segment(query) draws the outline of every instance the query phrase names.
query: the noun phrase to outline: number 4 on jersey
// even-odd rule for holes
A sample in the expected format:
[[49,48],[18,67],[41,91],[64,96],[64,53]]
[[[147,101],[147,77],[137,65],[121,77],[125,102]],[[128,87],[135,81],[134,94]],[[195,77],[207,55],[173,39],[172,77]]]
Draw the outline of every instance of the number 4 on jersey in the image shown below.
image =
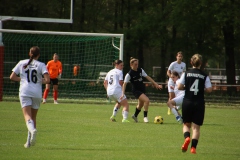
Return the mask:
[[195,96],[196,94],[197,96],[197,94],[199,90],[198,89],[199,79],[196,79],[192,85],[190,89],[190,91],[193,91]]

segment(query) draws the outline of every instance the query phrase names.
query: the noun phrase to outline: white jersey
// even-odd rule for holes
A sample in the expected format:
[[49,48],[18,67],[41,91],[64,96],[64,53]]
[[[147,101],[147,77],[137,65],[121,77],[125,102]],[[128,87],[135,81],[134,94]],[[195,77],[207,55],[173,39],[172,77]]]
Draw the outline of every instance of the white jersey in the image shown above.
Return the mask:
[[36,60],[32,60],[32,61],[24,70],[24,65],[26,65],[28,63],[29,59],[25,59],[27,60],[22,60],[11,70],[14,72],[18,75],[20,75],[21,81],[20,79],[19,96],[33,97],[37,98],[41,98],[42,96],[42,75],[48,72],[45,64]]
[[179,75],[180,78],[181,76],[181,74],[186,71],[186,64],[183,62],[180,63],[180,64],[176,61],[175,61],[171,63],[168,69],[169,70],[172,72],[172,71],[176,71]]
[[123,79],[123,74],[122,70],[116,69],[117,68],[110,70],[107,74],[105,78],[106,81],[108,81],[107,90],[107,94],[110,95],[120,92],[120,93],[122,92],[122,88],[119,82],[120,81],[124,80]]
[[176,82],[174,89],[175,97],[177,97],[181,96],[185,94],[185,90],[178,90],[178,86],[179,82],[180,79],[179,78]]

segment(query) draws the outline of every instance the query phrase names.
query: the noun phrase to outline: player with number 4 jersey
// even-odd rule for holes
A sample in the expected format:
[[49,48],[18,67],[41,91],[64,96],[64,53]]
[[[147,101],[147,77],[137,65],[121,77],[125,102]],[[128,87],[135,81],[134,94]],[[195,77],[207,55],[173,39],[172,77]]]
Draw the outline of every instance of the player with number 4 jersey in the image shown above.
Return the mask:
[[182,74],[182,75],[179,81],[178,88],[180,90],[184,89],[185,91],[185,95],[183,100],[182,109],[182,116],[184,125],[183,126],[183,133],[185,140],[183,145],[182,146],[182,151],[185,152],[187,151],[189,143],[190,143],[190,130],[192,127],[192,136],[191,153],[196,154],[196,149],[200,135],[200,126],[202,126],[204,120],[205,108],[204,92],[208,92],[208,93],[212,92],[212,86],[209,78],[200,68],[202,64],[202,56],[198,54],[196,54],[192,56],[191,61],[193,68]]

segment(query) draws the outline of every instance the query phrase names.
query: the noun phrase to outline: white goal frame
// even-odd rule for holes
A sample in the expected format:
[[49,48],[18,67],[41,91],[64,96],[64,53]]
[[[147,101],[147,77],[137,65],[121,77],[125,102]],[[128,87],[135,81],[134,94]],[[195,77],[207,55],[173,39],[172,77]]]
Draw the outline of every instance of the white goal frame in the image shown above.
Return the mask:
[[[112,43],[113,47],[119,50],[119,59],[122,60],[123,60],[123,52],[124,38],[124,34],[119,34],[101,33],[93,33],[75,32],[64,32],[46,31],[42,31],[24,30],[18,30],[4,29],[0,29],[0,33],[4,32],[11,33],[21,33],[28,34],[26,33],[33,34],[39,34],[56,35],[63,35],[80,36],[96,36],[107,37],[111,37],[113,38]],[[120,38],[120,45],[118,48],[114,43],[114,37],[119,38]],[[2,34],[0,34],[0,44],[2,41]]]
[[43,22],[58,23],[73,23],[73,0],[70,0],[70,15],[69,19],[65,19],[53,18],[47,18],[31,17],[27,17],[11,16],[1,16],[0,14],[0,22],[1,20],[5,20],[8,19],[6,20],[21,21],[37,22]]

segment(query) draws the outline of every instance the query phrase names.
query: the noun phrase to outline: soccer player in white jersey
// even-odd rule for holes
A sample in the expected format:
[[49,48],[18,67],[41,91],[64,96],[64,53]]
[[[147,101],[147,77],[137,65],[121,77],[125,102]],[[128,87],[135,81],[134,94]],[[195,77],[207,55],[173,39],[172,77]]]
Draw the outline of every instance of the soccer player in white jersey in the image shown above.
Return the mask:
[[124,94],[124,96],[121,100],[120,98],[122,94],[123,75],[122,68],[123,70],[123,61],[119,60],[116,60],[114,63],[115,68],[109,71],[106,76],[104,82],[104,86],[107,91],[107,94],[109,98],[115,101],[116,101],[116,103],[113,109],[113,113],[111,117],[110,118],[111,121],[116,122],[116,117],[117,113],[121,106],[123,106],[122,115],[123,117],[122,122],[130,122],[126,119],[128,118],[129,106],[126,96]]
[[37,132],[36,127],[36,119],[38,110],[40,106],[42,94],[42,84],[45,84],[50,82],[50,78],[48,72],[44,63],[38,61],[38,59],[40,55],[40,51],[39,47],[35,46],[33,46],[30,50],[29,54],[30,58],[30,59],[21,60],[12,70],[10,77],[11,80],[20,82],[19,93],[20,104],[21,104],[23,114],[28,130],[27,142],[24,145],[25,148],[29,148],[30,146],[34,146],[36,141],[36,136]]
[[[191,140],[191,148],[190,152],[194,154],[196,154],[196,149],[200,135],[200,128],[203,124],[205,112],[205,107],[204,92],[208,93],[212,92],[212,86],[209,78],[207,74],[203,72],[200,68],[202,64],[202,56],[198,54],[194,54],[191,59],[191,63],[193,68],[185,72],[181,77],[179,81],[178,88],[180,90],[185,90],[185,94],[182,105],[182,109],[183,127],[183,135],[185,140],[181,148],[182,152],[186,152],[188,148],[188,146]],[[190,140],[190,137],[190,128],[192,131],[192,136]]]
[[[173,80],[171,78],[171,73],[172,71],[176,71],[179,75],[179,76],[183,75],[181,74],[186,71],[186,65],[183,61],[182,63],[183,55],[181,51],[179,51],[176,56],[177,61],[172,62],[168,68],[167,73],[168,78],[169,76],[168,84],[169,100],[173,99],[175,97],[174,90],[171,86],[175,86],[175,84]],[[168,108],[168,113],[166,114],[170,115],[171,113],[170,108]]]
[[182,124],[182,119],[180,113],[178,112],[181,108],[183,100],[183,99],[185,92],[184,90],[178,90],[178,85],[180,76],[179,75],[176,71],[172,71],[171,74],[171,78],[174,82],[175,86],[171,86],[172,89],[174,89],[175,97],[167,102],[168,107],[170,108],[172,112],[175,116],[177,121],[181,124]]

